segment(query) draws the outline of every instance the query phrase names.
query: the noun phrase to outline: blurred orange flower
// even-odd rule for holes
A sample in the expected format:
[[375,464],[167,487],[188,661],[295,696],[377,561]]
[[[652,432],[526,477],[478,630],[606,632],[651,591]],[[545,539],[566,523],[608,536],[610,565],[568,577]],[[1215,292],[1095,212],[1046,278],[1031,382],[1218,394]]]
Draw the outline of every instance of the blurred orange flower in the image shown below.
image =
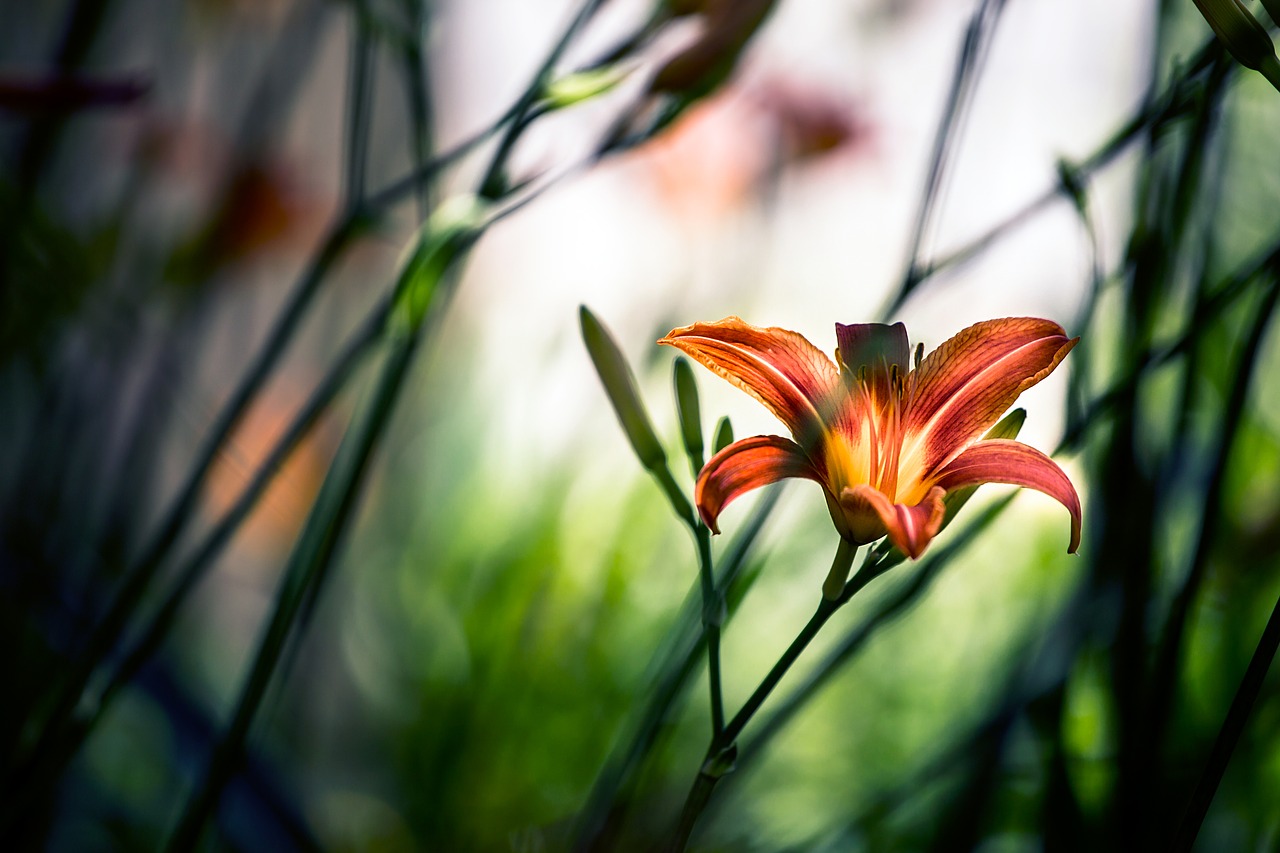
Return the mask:
[[1081,501],[1066,474],[1043,453],[1017,441],[981,438],[1021,393],[1049,374],[1076,344],[1056,322],[1031,318],[994,319],[965,329],[923,359],[918,348],[914,370],[909,364],[910,348],[903,324],[837,324],[836,363],[799,334],[779,328],[759,328],[732,316],[716,323],[698,323],[672,331],[658,343],[674,346],[763,403],[789,428],[795,441],[778,436],[758,436],[735,441],[708,461],[697,479],[695,498],[704,521],[715,533],[721,509],[745,492],[789,477],[807,478],[822,485],[832,519],[842,538],[859,545],[887,536],[907,556],[919,558],[942,525],[946,492],[991,481],[1034,488],[1060,501],[1071,513],[1070,553],[1078,548],[1081,525]]

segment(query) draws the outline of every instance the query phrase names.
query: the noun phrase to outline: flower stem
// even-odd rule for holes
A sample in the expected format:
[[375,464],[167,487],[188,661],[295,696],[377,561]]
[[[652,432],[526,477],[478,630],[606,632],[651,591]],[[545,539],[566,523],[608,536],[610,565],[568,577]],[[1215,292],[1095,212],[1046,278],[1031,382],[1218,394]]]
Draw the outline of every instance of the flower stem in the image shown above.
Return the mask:
[[666,849],[670,853],[683,853],[694,826],[709,800],[719,778],[700,771],[696,777],[683,807],[679,823]]
[[828,575],[822,587],[824,599],[835,601],[843,594],[857,547],[842,537],[837,552]]
[[724,716],[720,666],[720,633],[724,615],[724,594],[722,589],[718,589],[714,580],[709,529],[698,517],[664,462],[649,469],[659,483],[676,513],[692,532],[696,540],[702,605],[701,618],[707,645],[709,683],[713,738],[717,738],[724,729]]
[[1280,647],[1280,600],[1277,600],[1215,741],[1208,760],[1179,824],[1172,850],[1183,851],[1191,849],[1237,744],[1264,684],[1267,672]]
[[710,532],[705,524],[698,523],[695,528],[698,550],[698,557],[702,602],[702,622],[706,639],[708,658],[708,671],[713,738],[717,737],[723,732],[725,723],[720,665],[720,636],[725,607],[723,590],[717,588],[714,582],[711,551]]
[[[865,582],[856,578],[846,586],[844,580],[848,575],[858,547],[841,538],[824,590],[824,594],[812,616],[731,721],[713,736],[703,764],[686,799],[679,822],[667,848],[672,853],[683,851],[698,819],[709,801],[715,786],[721,777],[732,770],[736,757],[736,739],[741,732],[825,623]],[[826,588],[838,575],[840,588],[834,596],[826,595]]]
[[813,615],[739,711],[727,725],[722,738],[723,743],[728,744],[733,742],[798,658],[826,622],[845,602],[838,599],[828,599],[824,595]]

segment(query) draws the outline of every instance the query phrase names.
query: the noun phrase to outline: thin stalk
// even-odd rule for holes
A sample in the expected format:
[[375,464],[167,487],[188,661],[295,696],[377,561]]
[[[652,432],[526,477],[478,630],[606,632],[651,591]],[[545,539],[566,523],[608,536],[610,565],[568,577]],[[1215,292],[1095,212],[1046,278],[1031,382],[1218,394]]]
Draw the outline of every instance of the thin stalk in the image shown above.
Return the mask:
[[[215,420],[175,498],[137,560],[125,571],[125,578],[87,640],[77,662],[59,685],[40,740],[61,736],[94,671],[117,642],[169,552],[188,523],[202,493],[207,477],[231,433],[238,427],[246,411],[271,376],[328,273],[357,236],[384,211],[431,180],[445,168],[461,159],[512,120],[517,111],[514,106],[493,124],[355,205],[348,206],[326,235],[319,251],[301,276],[263,346]],[[9,795],[26,789],[38,752],[29,752],[17,772],[10,776]],[[37,747],[41,755],[46,747]]]
[[368,19],[369,12],[364,3],[357,0],[353,5],[353,14],[349,69],[345,153],[345,200],[352,208],[361,204],[366,192],[367,155],[372,104],[371,92],[374,80],[374,45]]
[[23,786],[11,794],[15,799],[5,812],[20,813],[28,797],[43,789],[43,782],[56,778],[76,752],[118,693],[158,650],[171,629],[189,593],[201,579],[261,497],[279,469],[319,420],[381,335],[391,305],[387,302],[369,318],[363,330],[349,345],[270,451],[233,505],[214,526],[179,570],[164,601],[94,698],[87,689],[76,704],[87,710],[61,729],[46,728],[30,755]]
[[259,467],[234,504],[214,527],[177,574],[177,579],[149,626],[125,658],[107,685],[100,701],[104,706],[111,695],[134,675],[162,642],[188,593],[229,541],[239,526],[252,510],[279,469],[327,410],[373,345],[379,340],[392,304],[388,301],[367,320],[364,328],[348,346],[337,362],[298,413]]
[[699,771],[685,800],[677,827],[666,849],[668,853],[683,853],[698,819],[707,806],[719,777]]
[[720,651],[720,632],[723,619],[724,600],[722,591],[717,589],[714,578],[709,530],[696,514],[665,462],[650,471],[664,491],[674,511],[690,530],[696,541],[700,589],[702,602],[701,617],[708,655],[708,675],[713,736],[718,736],[725,726],[721,682]]
[[[1195,55],[1182,73],[1173,80],[1159,98],[1152,98],[1090,156],[1068,167],[1082,180],[1109,165],[1132,144],[1153,128],[1182,115],[1196,101],[1190,83],[1205,70],[1220,51],[1216,39],[1209,39]],[[960,266],[976,257],[1009,232],[1028,222],[1070,190],[1061,179],[1051,187],[1027,202],[983,233],[956,249],[931,262],[923,263],[917,257],[904,276],[904,283],[912,282],[908,293],[900,289],[889,301],[881,315],[886,318],[892,316],[927,279],[933,279],[940,273]]]
[[927,230],[932,225],[946,170],[961,132],[968,105],[971,100],[989,44],[1004,6],[1004,0],[983,0],[968,24],[942,118],[935,137],[924,193],[921,198],[909,247],[906,269],[898,293],[885,313],[886,317],[898,308],[920,281],[920,254]]
[[[1016,492],[987,507],[941,548],[927,557],[909,581],[899,587],[864,621],[850,629],[839,643],[822,661],[812,673],[761,721],[748,745],[753,756],[759,754],[796,714],[803,707],[846,665],[851,661],[876,631],[904,613],[927,591],[946,566],[956,557],[1012,503]],[[873,567],[864,566],[854,578],[864,585],[879,574]],[[845,599],[858,589],[851,585],[846,588]]]
[[713,738],[723,731],[725,723],[721,676],[720,645],[721,631],[724,615],[724,601],[723,590],[717,588],[713,576],[710,530],[699,521],[694,531],[697,545],[700,584],[702,600],[702,620],[708,655],[708,676]]
[[1276,278],[1258,311],[1233,373],[1234,379],[1218,431],[1218,442],[1213,455],[1194,551],[1186,577],[1172,603],[1156,653],[1150,693],[1148,717],[1158,723],[1163,732],[1178,680],[1178,663],[1181,658],[1183,639],[1192,608],[1207,576],[1211,553],[1222,518],[1222,496],[1225,489],[1228,465],[1237,441],[1254,374],[1257,370],[1262,342],[1280,296],[1280,278]]
[[[722,738],[724,744],[732,743],[751,719],[828,619],[880,573],[872,566],[864,566],[845,586],[841,595],[833,599],[824,596],[810,619],[728,725]],[[858,548],[842,538],[832,565],[831,576],[842,572],[847,576]]]
[[[699,580],[697,590],[692,590],[670,633],[669,648],[647,695],[647,702],[624,748],[617,747],[598,776],[587,801],[573,849],[581,852],[606,848],[609,842],[603,836],[624,785],[637,771],[646,755],[650,754],[664,720],[692,677],[698,652],[704,639],[704,633],[693,631],[703,608],[693,608],[691,599],[696,595],[701,603]],[[767,489],[745,525],[719,561],[716,588],[726,593],[738,578],[766,521],[770,517],[782,490],[776,487]]]
[[[224,445],[276,367],[328,273],[364,223],[365,216],[360,212],[363,189],[363,149],[358,157],[348,157],[346,180],[347,192],[342,219],[329,235],[289,298],[265,344],[225,406],[221,410],[196,457],[196,461],[157,530],[142,551],[142,556],[125,571],[125,578],[77,656],[69,674],[57,688],[36,750],[61,736],[94,671],[115,646],[167,556],[193,514],[207,478]],[[355,87],[349,92],[352,118],[367,124],[368,111],[359,105],[367,100],[367,93]],[[24,789],[39,753],[30,753],[14,778]],[[363,39],[367,52],[367,34],[357,21],[357,43]],[[351,139],[358,142],[368,129],[353,129]],[[362,80],[362,88],[367,90],[367,80]]]
[[532,80],[511,111],[511,121],[498,145],[498,149],[479,184],[481,197],[494,200],[506,194],[504,170],[515,143],[526,128],[543,89],[545,83],[574,37],[590,20],[606,0],[584,0],[578,11],[538,68]]
[[[1182,638],[1189,612],[1206,574],[1209,556],[1220,522],[1220,503],[1226,480],[1226,467],[1239,431],[1262,339],[1275,306],[1274,294],[1277,287],[1275,281],[1238,356],[1231,391],[1224,407],[1210,466],[1197,538],[1184,582],[1172,602],[1154,658],[1147,711],[1148,731],[1153,750],[1158,747],[1168,727],[1177,680]],[[1179,394],[1177,423],[1165,477],[1172,480],[1180,466],[1193,457],[1189,438],[1196,402],[1199,337],[1189,347]],[[1197,122],[1208,125],[1217,123],[1222,91],[1230,66],[1225,61],[1216,66],[1206,89],[1205,105]],[[1205,247],[1209,246],[1213,207],[1200,200],[1193,208],[1186,182],[1198,187],[1205,167],[1199,163],[1192,173],[1195,181],[1179,181],[1179,191],[1188,194],[1183,206],[1207,219],[1200,239],[1186,243]],[[1209,249],[1203,248],[1193,261],[1201,271],[1188,317],[1203,323],[1207,287],[1203,273]],[[1196,128],[1206,139],[1204,146],[1192,142],[1192,159],[1207,160],[1208,156],[1202,149],[1207,147],[1214,127]]]
[[[430,19],[429,4],[432,0],[404,0],[405,11],[410,23],[411,35],[405,48],[404,70],[412,136],[412,153],[415,171],[420,170],[430,162],[433,142],[432,135],[432,121],[433,107],[428,79],[429,67],[424,54],[423,46],[427,39]],[[418,187],[417,198],[420,219],[425,220],[433,206],[433,189],[427,181]]]
[[1171,851],[1190,851],[1265,681],[1266,674],[1280,647],[1280,598],[1275,605],[1213,745],[1208,760],[1180,822]]
[[1134,360],[1135,369],[1108,390],[1095,397],[1068,426],[1062,440],[1054,451],[1055,455],[1077,447],[1093,423],[1139,385],[1146,371],[1159,367],[1188,352],[1211,325],[1214,319],[1249,291],[1249,285],[1268,267],[1280,266],[1280,234],[1276,234],[1266,248],[1241,265],[1225,279],[1201,305],[1195,316],[1189,318],[1182,331],[1173,341],[1158,347],[1149,347]]
[[213,751],[206,771],[188,801],[165,849],[172,851],[194,850],[223,790],[239,764],[248,733],[288,640],[294,635],[294,620],[328,570],[353,513],[373,451],[388,423],[418,344],[418,335],[409,335],[400,340],[391,353],[363,421],[351,428],[324,483],[288,565],[269,623],[256,651],[250,672],[238,699],[229,727]]
[[[478,234],[462,237],[432,287],[428,301],[430,307],[425,322],[399,340],[388,361],[366,419],[360,427],[349,430],[350,451],[346,440],[329,472],[286,571],[276,605],[228,729],[215,748],[206,772],[191,796],[166,847],[175,852],[194,848],[225,786],[239,762],[248,732],[299,614],[311,606],[351,514],[370,456],[385,426],[425,326],[433,325],[455,289],[451,282],[437,287],[456,272],[456,260],[465,256]],[[550,54],[543,67],[517,105],[508,133],[490,162],[480,186],[481,195],[496,199],[505,193],[493,180],[502,173],[516,140],[524,128],[523,118],[535,102],[545,76],[579,29],[604,0],[587,0]],[[417,184],[399,185],[410,190]]]
[[[697,820],[705,808],[718,781],[731,770],[736,759],[735,741],[742,730],[831,616],[875,575],[864,577],[861,571],[846,587],[846,593],[837,598],[822,597],[814,613],[735,716],[718,736],[712,738],[703,763],[687,796],[679,821],[667,847],[673,853],[684,851]],[[841,538],[829,575],[843,574],[847,576],[858,548]]]

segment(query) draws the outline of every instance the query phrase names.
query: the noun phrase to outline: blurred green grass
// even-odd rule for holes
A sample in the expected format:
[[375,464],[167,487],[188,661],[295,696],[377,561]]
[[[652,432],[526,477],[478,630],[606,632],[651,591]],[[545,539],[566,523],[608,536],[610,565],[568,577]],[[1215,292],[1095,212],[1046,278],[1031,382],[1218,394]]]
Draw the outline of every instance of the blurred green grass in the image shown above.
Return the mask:
[[[0,113],[0,447],[0,634],[5,644],[3,834],[21,845],[57,850],[154,848],[164,844],[228,723],[288,555],[346,424],[369,407],[378,366],[359,361],[297,469],[281,478],[289,504],[265,503],[190,595],[167,639],[97,718],[93,701],[172,583],[177,564],[227,504],[211,499],[195,512],[115,641],[95,649],[88,639],[163,515],[284,296],[278,287],[315,259],[324,217],[342,215],[427,160],[433,96],[464,98],[433,63],[432,3],[296,4],[269,10],[206,1],[189,17],[153,18],[141,3],[6,5],[0,73],[106,75],[147,68],[151,87],[141,104],[79,114]],[[1189,6],[1155,19],[1154,97],[1181,74],[1187,98],[1123,138],[1137,147],[1132,209],[1101,232],[1124,252],[1105,254],[1103,289],[1071,358],[1073,405],[1119,389],[1083,428],[1067,464],[1087,502],[1083,554],[1067,558],[1060,509],[1024,494],[915,593],[920,564],[895,567],[832,619],[755,723],[900,591],[908,598],[767,743],[744,730],[737,769],[720,784],[693,838],[698,850],[1134,849],[1169,845],[1280,592],[1280,422],[1270,378],[1280,366],[1267,297],[1280,274],[1275,206],[1280,180],[1268,142],[1280,126],[1280,101],[1263,79],[1232,67]],[[631,454],[596,386],[556,398],[578,421],[550,447],[509,446],[512,395],[484,366],[484,305],[430,315],[423,349],[406,369],[346,534],[311,614],[298,616],[203,844],[241,849],[568,850],[597,817],[596,849],[651,850],[669,836],[710,734],[702,658],[680,685],[641,761],[617,763],[664,674],[663,657],[697,621],[695,544]],[[292,350],[254,405],[293,413],[350,332],[394,283],[397,256],[434,200],[469,185],[490,156],[499,203],[520,204],[544,188],[488,148],[456,172],[406,189],[373,226],[352,225]],[[819,494],[801,484],[784,495],[730,596],[722,646],[726,711],[732,716],[812,612],[834,542]],[[1274,673],[1263,684],[1201,830],[1197,850],[1269,849],[1280,836],[1280,745],[1274,735],[1280,704]],[[626,346],[679,485],[690,489],[662,355]],[[329,177],[304,180],[301,206],[288,205],[290,181],[321,168],[268,156],[301,130],[332,126]],[[345,44],[352,69],[345,118],[284,85],[290,74],[330,74]],[[216,456],[246,471],[261,463],[267,428],[251,425]],[[637,144],[656,129],[640,121],[653,93],[623,86],[617,96]],[[183,104],[225,96],[226,127],[184,127]],[[510,382],[563,369],[552,348],[529,352]],[[623,772],[599,815],[585,814],[605,767]],[[699,375],[707,433],[718,416],[712,377]],[[503,261],[502,293],[525,289],[519,257]],[[1169,676],[1157,664],[1173,625],[1184,625]],[[250,166],[271,179],[246,199],[235,193]],[[974,518],[1009,490],[986,487],[964,516]],[[59,696],[88,654],[87,690]],[[726,514],[726,541],[752,517],[745,505]],[[923,277],[911,298],[925,303],[947,282]],[[1159,365],[1147,361],[1187,330],[1191,337]],[[923,273],[935,260],[927,243],[910,265]],[[1225,281],[1255,267],[1219,304]],[[1256,355],[1245,349],[1254,326],[1264,331]],[[372,334],[367,352],[386,353],[387,340]],[[557,335],[576,341],[573,316]]]

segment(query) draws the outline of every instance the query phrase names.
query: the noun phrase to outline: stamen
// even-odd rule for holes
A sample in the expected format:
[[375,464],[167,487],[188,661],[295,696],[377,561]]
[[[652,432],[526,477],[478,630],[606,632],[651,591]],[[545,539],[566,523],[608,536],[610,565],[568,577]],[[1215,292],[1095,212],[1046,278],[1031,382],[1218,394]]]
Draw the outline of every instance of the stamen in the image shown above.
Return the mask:
[[863,407],[862,418],[868,425],[868,465],[867,474],[871,485],[875,485],[879,480],[879,436],[878,423],[880,414],[876,408],[874,396],[871,392],[869,384],[866,380],[866,367],[860,371],[861,380],[858,389],[861,394]]
[[923,359],[923,349],[924,347],[923,342],[919,342],[916,347],[914,357],[914,368],[918,370]]
[[901,415],[902,409],[900,397],[895,396],[889,403],[885,428],[886,453],[884,460],[884,467],[879,476],[879,490],[891,499],[896,501],[896,495],[902,439],[901,430]]

